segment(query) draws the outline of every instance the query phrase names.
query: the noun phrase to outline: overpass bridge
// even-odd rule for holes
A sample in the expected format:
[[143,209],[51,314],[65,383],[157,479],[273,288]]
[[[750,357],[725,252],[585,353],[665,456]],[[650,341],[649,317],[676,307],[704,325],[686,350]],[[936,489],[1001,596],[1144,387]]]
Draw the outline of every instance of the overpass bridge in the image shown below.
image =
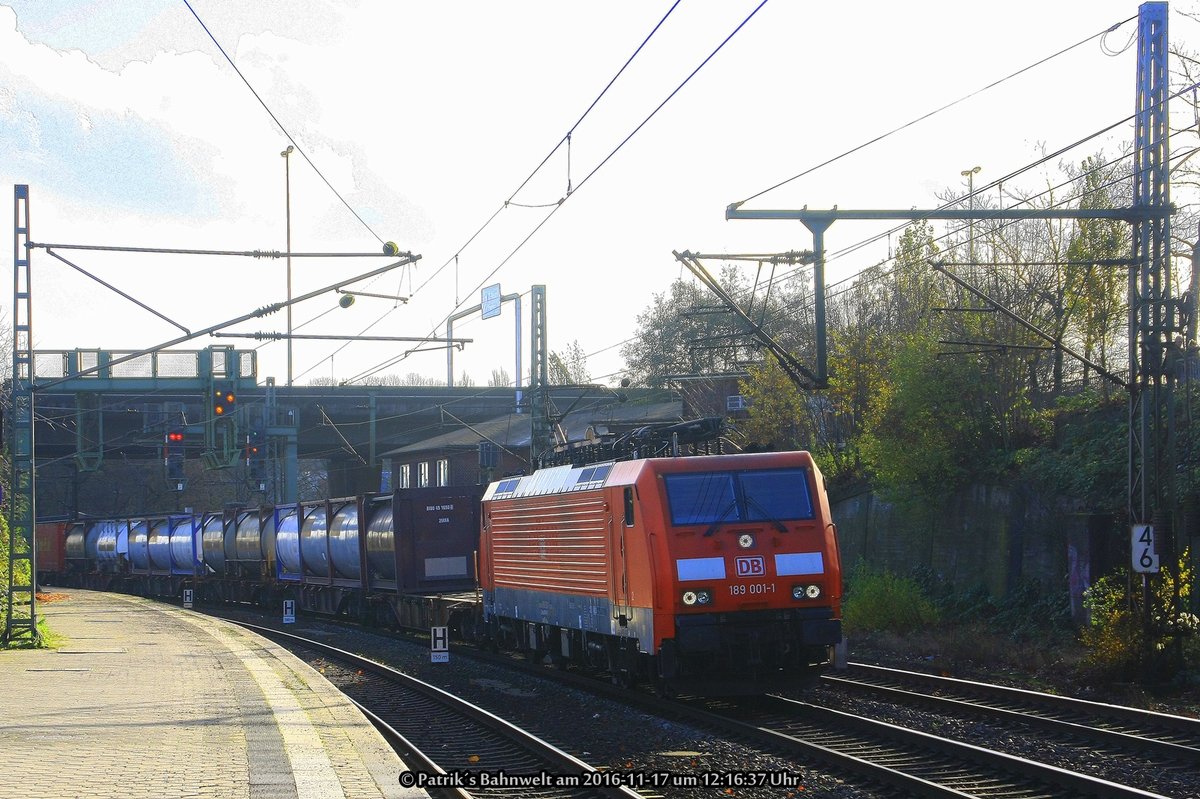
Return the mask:
[[[346,495],[378,488],[382,453],[514,412],[529,413],[529,388],[416,386],[277,386],[269,379],[259,382],[254,351],[216,345],[202,350],[164,350],[121,362],[124,352],[93,350],[36,351],[35,356],[34,435],[39,477],[58,478],[98,471],[111,462],[151,464],[163,460],[166,480],[178,479],[183,491],[184,472],[195,473],[197,458],[210,470],[240,470],[254,476],[252,449],[268,462],[279,485],[275,498],[282,502],[297,498],[298,462],[307,458],[326,461],[333,495]],[[551,409],[623,402],[612,390],[598,386],[548,387]],[[70,499],[53,500],[53,492],[39,491],[39,515],[69,510]],[[636,398],[643,392],[626,389],[622,393]]]

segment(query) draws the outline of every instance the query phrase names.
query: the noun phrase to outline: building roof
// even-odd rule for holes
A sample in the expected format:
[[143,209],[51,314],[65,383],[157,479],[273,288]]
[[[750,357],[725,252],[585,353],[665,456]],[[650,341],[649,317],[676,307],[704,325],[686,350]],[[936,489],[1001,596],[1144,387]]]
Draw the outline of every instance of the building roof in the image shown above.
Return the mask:
[[[457,429],[383,453],[384,458],[436,451],[476,449],[481,440],[487,440],[508,449],[529,448],[531,436],[531,415],[526,414],[509,414],[479,423],[461,426]],[[682,421],[682,401],[675,401],[639,404],[610,404],[597,408],[584,408],[567,413],[560,424],[569,442],[584,441],[590,427],[598,433],[625,430],[653,423]]]

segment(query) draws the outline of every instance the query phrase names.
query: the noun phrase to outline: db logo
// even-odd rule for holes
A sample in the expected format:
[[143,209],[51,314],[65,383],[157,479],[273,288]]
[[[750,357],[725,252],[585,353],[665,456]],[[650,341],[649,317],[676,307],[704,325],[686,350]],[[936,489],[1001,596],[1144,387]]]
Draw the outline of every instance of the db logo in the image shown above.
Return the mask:
[[736,573],[738,577],[753,577],[765,575],[765,561],[763,557],[759,556],[742,556],[736,558]]

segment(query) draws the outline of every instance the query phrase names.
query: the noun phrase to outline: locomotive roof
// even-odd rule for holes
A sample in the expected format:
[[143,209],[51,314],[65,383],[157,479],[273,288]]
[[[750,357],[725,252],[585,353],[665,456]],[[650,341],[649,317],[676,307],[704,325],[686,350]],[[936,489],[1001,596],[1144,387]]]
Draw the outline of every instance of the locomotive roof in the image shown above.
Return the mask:
[[[531,435],[531,418],[528,413],[507,415],[470,425],[382,453],[384,457],[436,451],[477,448],[481,440],[489,440],[509,448],[528,448]],[[676,400],[643,404],[607,405],[600,408],[588,407],[572,411],[563,418],[560,424],[569,441],[583,441],[588,427],[605,428],[614,425],[641,425],[657,422],[676,422],[682,419],[682,403]]]
[[812,466],[811,455],[805,451],[769,453],[751,453],[670,458],[640,459],[576,466],[565,465],[538,470],[530,475],[506,478],[489,484],[482,501],[573,492],[636,483],[644,470],[652,469],[657,473],[705,470],[778,468],[784,466]]

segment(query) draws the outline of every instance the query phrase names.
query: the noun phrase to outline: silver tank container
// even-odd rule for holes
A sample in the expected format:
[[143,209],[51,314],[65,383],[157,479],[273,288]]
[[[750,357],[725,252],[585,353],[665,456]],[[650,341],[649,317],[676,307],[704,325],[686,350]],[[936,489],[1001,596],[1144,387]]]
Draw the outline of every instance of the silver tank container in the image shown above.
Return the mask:
[[150,522],[148,537],[149,567],[158,571],[171,571],[170,533],[167,521],[162,519]]
[[101,527],[99,523],[94,523],[86,527],[84,543],[84,557],[90,560],[94,560],[98,559],[98,542],[101,531]]
[[110,564],[115,563],[121,555],[126,555],[128,550],[128,523],[121,521],[103,521],[94,525],[98,530],[96,538],[96,556],[98,561]]
[[260,537],[260,545],[266,561],[267,569],[269,574],[274,574],[276,558],[276,541],[275,518],[274,513],[269,513],[263,522]]
[[275,534],[275,548],[279,564],[284,572],[292,574],[299,574],[301,567],[298,523],[296,509],[292,508],[279,518],[278,528]]
[[224,521],[222,514],[209,514],[204,520],[201,533],[203,558],[205,565],[215,573],[223,572],[225,561]]
[[135,520],[130,523],[128,539],[129,557],[133,568],[140,570],[148,570],[149,566],[148,533],[148,523],[144,520]]
[[367,526],[366,537],[367,558],[371,567],[383,579],[395,579],[395,537],[393,527],[393,514],[391,504],[380,507],[373,513]]
[[233,561],[237,560],[236,538],[237,536],[238,518],[236,513],[229,523],[224,525],[223,541],[224,555],[227,562]]
[[174,571],[182,573],[193,573],[195,569],[195,557],[193,519],[189,517],[171,520],[170,528],[170,554]]
[[327,544],[328,532],[328,522],[326,509],[323,505],[307,509],[301,528],[300,546],[306,574],[314,576],[327,576],[329,572],[329,561]]
[[69,559],[81,559],[85,557],[85,542],[86,532],[84,524],[71,524],[65,539],[66,557]]
[[235,548],[237,559],[243,561],[262,561],[264,557],[262,542],[260,518],[258,511],[251,511],[240,516],[238,520],[235,541]]
[[359,524],[357,504],[352,501],[336,509],[330,524],[329,541],[330,556],[337,576],[348,579],[359,579],[361,572],[359,548]]

